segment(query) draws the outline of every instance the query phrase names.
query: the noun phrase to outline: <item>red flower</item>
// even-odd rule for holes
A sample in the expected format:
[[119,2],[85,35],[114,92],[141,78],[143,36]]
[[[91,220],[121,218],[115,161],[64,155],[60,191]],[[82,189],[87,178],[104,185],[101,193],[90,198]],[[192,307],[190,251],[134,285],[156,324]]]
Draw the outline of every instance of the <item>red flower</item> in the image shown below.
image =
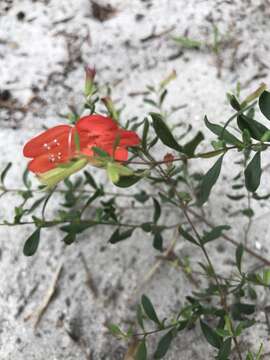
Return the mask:
[[[56,167],[60,164],[69,162],[73,158],[80,155],[85,155],[89,157],[89,162],[95,155],[91,147],[98,147],[105,151],[116,160],[125,162],[128,158],[128,147],[139,145],[140,140],[138,136],[135,132],[126,130],[119,128],[118,124],[111,118],[100,115],[91,115],[81,118],[74,127],[67,125],[60,125],[52,128],[31,139],[24,147],[23,151],[23,155],[32,159],[28,165],[29,170],[36,173],[43,173]],[[77,132],[79,142],[79,149],[76,148],[75,133]]]

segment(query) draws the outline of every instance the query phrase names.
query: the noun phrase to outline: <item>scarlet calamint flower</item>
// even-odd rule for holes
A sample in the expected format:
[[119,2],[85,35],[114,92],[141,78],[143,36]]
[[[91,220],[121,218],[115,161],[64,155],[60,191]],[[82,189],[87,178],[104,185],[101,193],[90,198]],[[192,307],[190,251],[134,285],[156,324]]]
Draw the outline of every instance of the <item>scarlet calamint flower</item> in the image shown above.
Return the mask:
[[[95,166],[97,156],[93,149],[95,147],[105,151],[113,159],[120,162],[128,160],[128,148],[139,144],[140,140],[138,136],[135,132],[126,130],[119,127],[117,123],[111,118],[100,115],[85,116],[78,120],[75,126],[65,125],[59,125],[47,130],[29,141],[25,145],[23,151],[24,156],[32,159],[28,165],[28,169],[33,172],[46,178],[49,177],[44,175],[54,169],[59,168],[64,169],[73,159],[84,159],[85,164],[91,163]],[[65,175],[62,169],[61,179]],[[72,167],[77,169],[78,165],[74,167],[74,161]],[[56,176],[56,170],[52,173]]]

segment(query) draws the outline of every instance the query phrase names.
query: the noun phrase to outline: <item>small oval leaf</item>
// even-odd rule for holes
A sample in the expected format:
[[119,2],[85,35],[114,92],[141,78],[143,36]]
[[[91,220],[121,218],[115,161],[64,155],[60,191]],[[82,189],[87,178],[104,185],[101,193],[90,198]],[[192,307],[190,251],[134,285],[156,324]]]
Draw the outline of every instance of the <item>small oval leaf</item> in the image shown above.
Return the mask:
[[163,358],[166,354],[174,337],[174,335],[173,330],[171,330],[163,336],[160,340],[158,344],[157,348],[154,355],[154,359],[159,359]]
[[37,228],[32,234],[26,241],[24,245],[23,252],[25,256],[32,256],[37,250],[39,244],[40,238],[40,228]]
[[146,295],[142,295],[141,301],[142,305],[143,308],[145,313],[149,319],[160,325],[160,322],[158,318],[155,310],[153,305],[151,301]]
[[260,95],[259,100],[259,107],[263,115],[269,120],[270,120],[270,92],[266,91],[265,91]]
[[206,339],[213,347],[220,348],[222,344],[222,338],[210,327],[204,321],[200,320],[200,323],[202,331]]
[[138,347],[137,354],[136,352],[135,360],[147,360],[147,351],[145,339],[143,339],[140,343]]
[[153,121],[153,126],[157,136],[162,142],[165,145],[179,152],[183,152],[182,146],[179,145],[175,139],[167,125],[164,121],[161,115],[156,113],[150,113],[151,116]]
[[222,164],[223,156],[221,156],[216,162],[203,177],[202,180],[200,190],[198,197],[198,205],[200,206],[202,205],[208,200],[210,193],[218,178],[220,173]]
[[259,186],[260,185],[261,173],[262,173],[261,166],[261,157],[260,152],[257,152],[254,156],[253,158],[247,166],[244,173],[245,177],[245,183],[247,190],[251,192],[255,192]]

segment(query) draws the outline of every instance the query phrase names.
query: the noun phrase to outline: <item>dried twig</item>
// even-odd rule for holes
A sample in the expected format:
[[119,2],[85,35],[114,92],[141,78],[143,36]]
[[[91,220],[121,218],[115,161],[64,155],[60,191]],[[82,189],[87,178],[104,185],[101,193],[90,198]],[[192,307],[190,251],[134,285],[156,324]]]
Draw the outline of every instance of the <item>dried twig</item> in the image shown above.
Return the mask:
[[87,264],[86,260],[84,256],[80,251],[80,254],[79,254],[82,261],[82,263],[84,267],[86,275],[86,284],[89,289],[90,289],[96,299],[98,296],[98,290],[96,285],[95,282],[94,282],[89,269],[87,265]]
[[159,33],[155,33],[155,26],[153,29],[152,33],[146,37],[139,40],[142,42],[145,42],[156,39],[168,34],[174,30],[175,28],[175,26],[174,25],[169,28]]
[[58,267],[54,277],[51,285],[48,290],[46,295],[41,304],[37,309],[37,310],[32,313],[25,318],[25,321],[29,320],[29,319],[34,317],[35,318],[34,323],[34,329],[36,329],[41,319],[49,305],[56,291],[59,279],[63,269],[63,264],[61,263]]

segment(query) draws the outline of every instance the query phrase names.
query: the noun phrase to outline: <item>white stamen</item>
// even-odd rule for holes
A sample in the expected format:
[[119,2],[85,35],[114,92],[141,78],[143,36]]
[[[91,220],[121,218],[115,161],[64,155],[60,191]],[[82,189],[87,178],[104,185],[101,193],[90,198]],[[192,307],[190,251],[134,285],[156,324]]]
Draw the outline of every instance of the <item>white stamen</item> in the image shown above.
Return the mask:
[[53,163],[54,162],[56,161],[55,156],[50,154],[48,157],[49,161]]
[[43,146],[46,150],[50,150],[51,148],[46,142]]

